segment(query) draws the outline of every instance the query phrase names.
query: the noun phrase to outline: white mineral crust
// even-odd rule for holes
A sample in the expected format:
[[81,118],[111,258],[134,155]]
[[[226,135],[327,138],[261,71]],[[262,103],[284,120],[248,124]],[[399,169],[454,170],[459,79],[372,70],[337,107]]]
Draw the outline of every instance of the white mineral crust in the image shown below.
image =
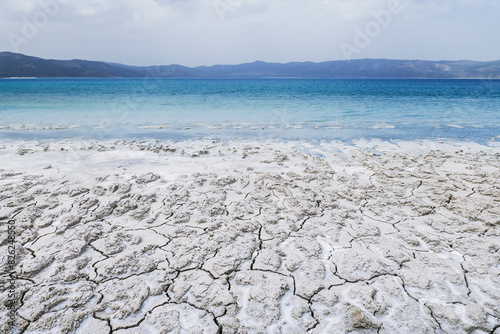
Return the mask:
[[[337,142],[220,142],[207,140],[176,142],[138,141],[79,141],[74,139],[45,142],[1,141],[0,148],[0,261],[3,269],[8,267],[8,222],[16,227],[18,312],[16,333],[291,333],[500,333],[500,145],[484,146],[468,142],[389,142],[366,140],[348,144]],[[9,330],[6,304],[0,303],[0,333]],[[2,287],[7,286],[8,274],[2,270]],[[7,289],[2,288],[0,298],[7,301]]]

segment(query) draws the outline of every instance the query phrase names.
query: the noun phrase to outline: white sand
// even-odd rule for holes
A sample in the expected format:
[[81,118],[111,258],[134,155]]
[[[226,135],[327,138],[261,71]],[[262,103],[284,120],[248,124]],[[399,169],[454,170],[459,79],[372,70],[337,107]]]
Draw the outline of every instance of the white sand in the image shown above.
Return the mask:
[[[296,142],[257,142],[216,143],[208,141],[172,142],[81,142],[76,140],[45,143],[0,141],[0,258],[5,269],[7,260],[7,222],[14,221],[17,235],[17,292],[23,297],[18,317],[19,333],[432,333],[500,333],[500,147],[461,143],[359,141],[353,146],[336,143],[311,144]],[[0,306],[0,331],[8,334],[7,311],[3,302]],[[2,289],[1,300],[7,300],[7,292]],[[1,275],[2,287],[8,278]]]

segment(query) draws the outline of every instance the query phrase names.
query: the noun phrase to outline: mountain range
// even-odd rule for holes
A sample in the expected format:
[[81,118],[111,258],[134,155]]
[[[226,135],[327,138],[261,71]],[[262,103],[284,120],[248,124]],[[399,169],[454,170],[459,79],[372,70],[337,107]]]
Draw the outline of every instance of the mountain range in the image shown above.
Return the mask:
[[179,65],[139,66],[131,66],[115,63],[97,61],[77,60],[60,60],[44,59],[11,52],[0,52],[0,78],[25,77],[102,77],[212,77],[216,78],[220,77],[261,78],[267,77],[290,78],[379,78],[464,79],[500,79],[500,61],[481,62],[477,61],[437,61],[415,60],[367,59],[322,62],[318,63],[310,62],[270,63],[259,61],[236,65],[224,65],[189,67]]

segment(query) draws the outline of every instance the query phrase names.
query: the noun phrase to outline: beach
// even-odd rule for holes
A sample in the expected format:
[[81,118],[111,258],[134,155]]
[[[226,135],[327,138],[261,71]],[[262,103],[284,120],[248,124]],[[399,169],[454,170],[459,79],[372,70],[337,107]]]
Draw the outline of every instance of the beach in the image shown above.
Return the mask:
[[[3,268],[8,268],[11,240],[15,246],[15,289],[17,306],[15,327],[10,327],[7,304],[0,305],[0,331],[20,333],[427,333],[500,333],[500,144],[494,141],[480,144],[469,141],[426,140],[400,141],[365,139],[348,142],[335,141],[233,140],[85,140],[75,139],[37,140],[3,139],[0,143],[0,256]],[[12,278],[5,269],[0,279],[5,286]],[[0,298],[7,300],[8,289],[3,291]]]

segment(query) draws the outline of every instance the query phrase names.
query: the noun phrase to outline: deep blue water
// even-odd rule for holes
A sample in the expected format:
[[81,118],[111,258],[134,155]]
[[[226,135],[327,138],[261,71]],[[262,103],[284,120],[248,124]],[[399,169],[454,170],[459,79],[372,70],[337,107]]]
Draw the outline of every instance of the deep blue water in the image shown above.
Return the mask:
[[314,139],[349,139],[365,137],[375,137],[385,139],[428,139],[445,138],[483,142],[500,135],[500,80],[343,80],[321,79],[137,79],[0,79],[0,138],[48,138],[81,136],[91,138],[135,137],[178,138],[206,136],[211,137]]

